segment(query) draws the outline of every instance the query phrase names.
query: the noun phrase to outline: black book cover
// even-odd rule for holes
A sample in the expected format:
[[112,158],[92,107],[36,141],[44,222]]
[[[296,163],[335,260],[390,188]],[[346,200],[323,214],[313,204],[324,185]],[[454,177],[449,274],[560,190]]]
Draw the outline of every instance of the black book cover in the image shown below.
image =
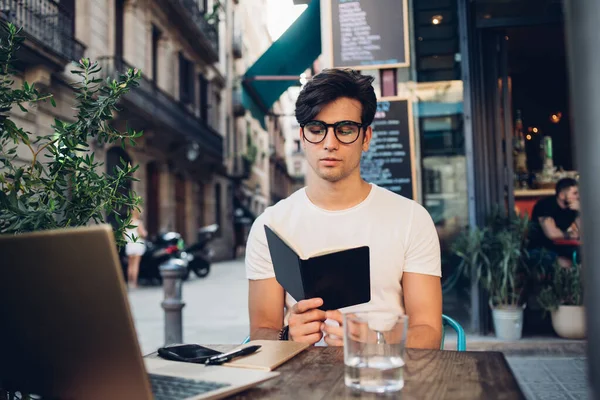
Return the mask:
[[368,246],[339,250],[317,255],[304,259],[287,243],[269,227],[265,225],[265,230],[269,249],[277,281],[296,301],[318,297],[322,298],[324,302],[321,310],[333,310],[369,302],[371,298],[370,287],[370,255]]

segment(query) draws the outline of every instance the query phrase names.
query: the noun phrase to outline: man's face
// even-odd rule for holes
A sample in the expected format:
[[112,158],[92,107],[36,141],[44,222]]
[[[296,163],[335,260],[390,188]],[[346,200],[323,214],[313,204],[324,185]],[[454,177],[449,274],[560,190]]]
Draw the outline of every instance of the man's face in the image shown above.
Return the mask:
[[[326,136],[320,143],[314,144],[305,140],[300,128],[300,137],[304,144],[306,157],[308,164],[318,177],[329,182],[337,182],[360,172],[359,168],[362,152],[368,150],[372,132],[371,128],[361,129],[361,133],[356,141],[350,144],[341,143],[334,134],[333,127],[329,127]],[[362,124],[362,105],[358,100],[342,97],[326,105],[314,119],[330,124],[342,121],[353,121]]]
[[579,196],[578,187],[576,186],[572,186],[560,192],[560,199],[564,201],[566,205],[568,205],[579,201]]

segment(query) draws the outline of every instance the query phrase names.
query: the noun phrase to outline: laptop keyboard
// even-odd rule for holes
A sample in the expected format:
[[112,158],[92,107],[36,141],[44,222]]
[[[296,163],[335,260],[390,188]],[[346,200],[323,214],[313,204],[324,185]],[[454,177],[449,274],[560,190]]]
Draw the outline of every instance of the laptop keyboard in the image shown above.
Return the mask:
[[203,394],[212,391],[230,386],[230,384],[207,381],[188,379],[177,377],[149,374],[153,394],[155,400],[179,400]]

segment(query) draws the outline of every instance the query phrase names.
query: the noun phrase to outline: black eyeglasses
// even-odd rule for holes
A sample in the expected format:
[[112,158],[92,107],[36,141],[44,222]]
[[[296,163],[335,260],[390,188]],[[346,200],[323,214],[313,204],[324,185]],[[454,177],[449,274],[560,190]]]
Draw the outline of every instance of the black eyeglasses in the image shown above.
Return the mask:
[[363,128],[363,124],[352,121],[339,121],[333,124],[327,124],[322,121],[315,120],[301,125],[303,136],[309,142],[315,144],[322,142],[328,133],[329,127],[333,127],[334,133],[338,141],[344,144],[350,144],[356,141],[359,137],[361,128]]

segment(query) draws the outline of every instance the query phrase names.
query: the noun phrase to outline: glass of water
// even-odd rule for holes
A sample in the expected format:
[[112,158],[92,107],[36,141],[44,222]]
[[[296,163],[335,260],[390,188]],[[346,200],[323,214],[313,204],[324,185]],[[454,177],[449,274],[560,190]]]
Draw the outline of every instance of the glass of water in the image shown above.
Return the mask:
[[381,393],[400,391],[404,385],[403,372],[405,347],[408,324],[408,317],[400,313],[391,311],[364,311],[344,314],[344,345],[345,383],[349,388],[368,392]]

